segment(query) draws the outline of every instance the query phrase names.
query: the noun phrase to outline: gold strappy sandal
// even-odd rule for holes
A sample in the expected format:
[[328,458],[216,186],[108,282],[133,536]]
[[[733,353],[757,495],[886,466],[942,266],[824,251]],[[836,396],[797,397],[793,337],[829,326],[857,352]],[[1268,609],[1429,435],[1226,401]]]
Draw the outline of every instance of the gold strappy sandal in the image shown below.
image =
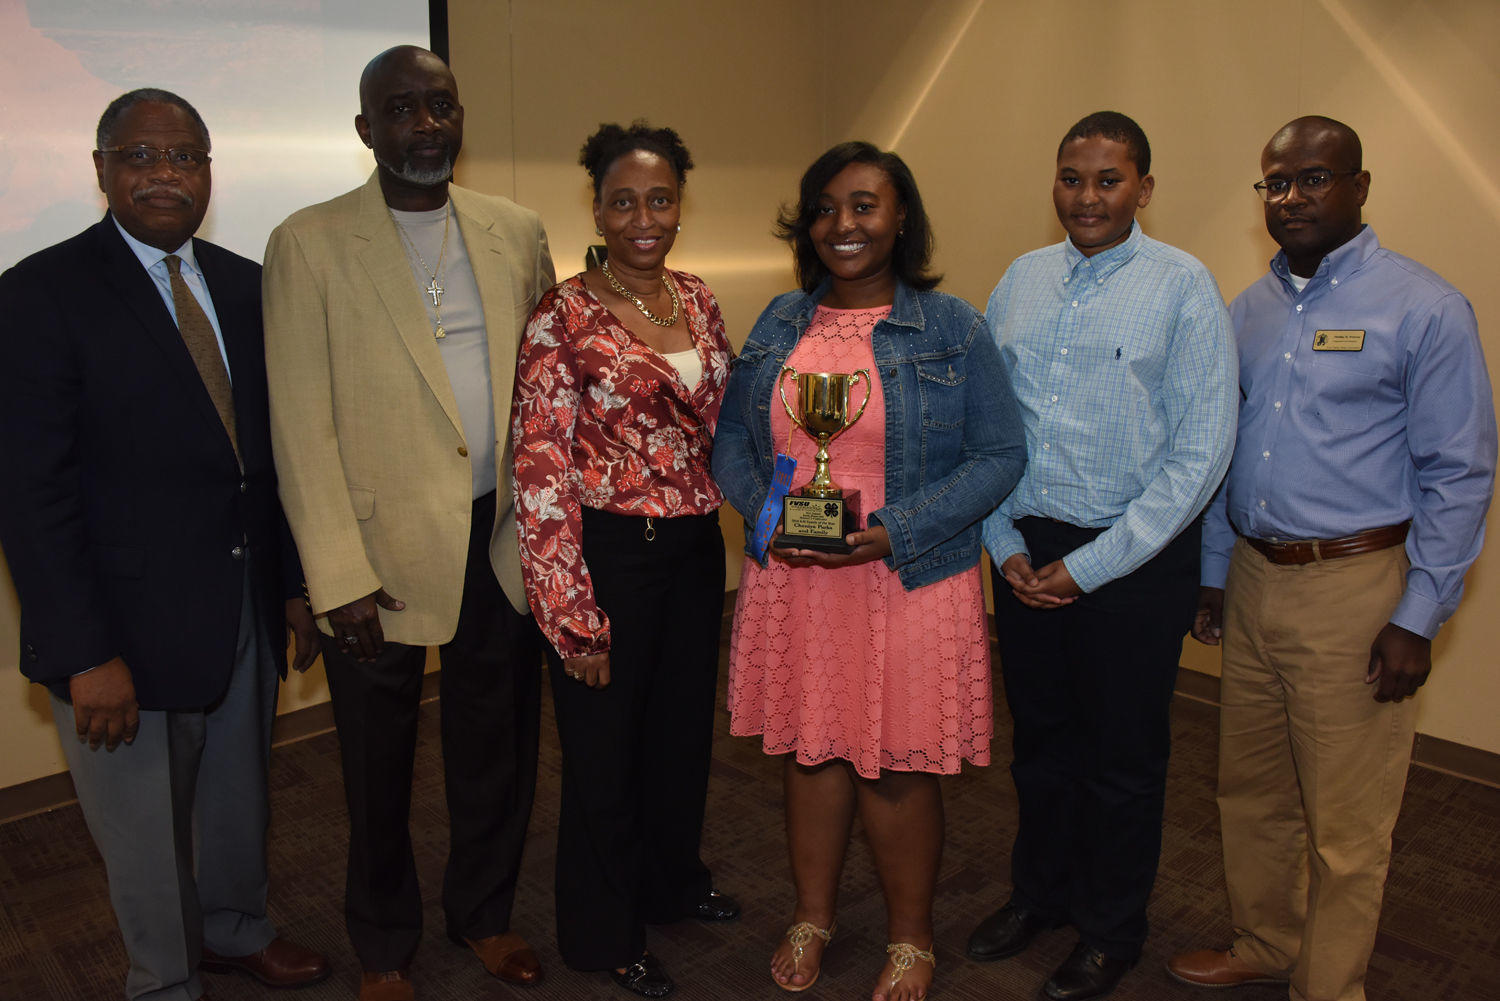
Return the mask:
[[[826,930],[806,921],[795,923],[786,930],[784,937],[793,947],[794,975],[800,971],[800,965],[807,945],[816,937],[828,944],[838,924],[835,919]],[[800,992],[812,987],[821,974],[821,962],[818,969],[805,984],[782,983],[773,976],[773,982],[780,988],[789,992]]]
[[920,949],[911,943],[889,943],[886,948],[895,969],[886,991],[891,991],[918,959],[923,960],[935,968],[935,957],[932,951]]

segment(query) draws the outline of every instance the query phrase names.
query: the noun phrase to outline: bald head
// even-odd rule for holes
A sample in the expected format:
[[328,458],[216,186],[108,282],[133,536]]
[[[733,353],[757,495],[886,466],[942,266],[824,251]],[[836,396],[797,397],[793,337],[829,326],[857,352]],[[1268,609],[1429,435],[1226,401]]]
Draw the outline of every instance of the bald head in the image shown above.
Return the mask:
[[381,52],[369,61],[362,72],[359,83],[359,97],[361,114],[368,115],[373,103],[377,100],[384,89],[382,85],[389,76],[418,68],[445,74],[453,84],[452,88],[456,97],[456,82],[447,64],[432,51],[413,45],[398,45]]
[[437,55],[420,47],[405,45],[386,50],[371,60],[362,74],[360,84],[361,110],[354,123],[361,140],[373,151],[387,203],[394,208],[413,211],[441,208],[447,200],[447,185],[462,145],[463,113],[452,72]]
[[1341,122],[1324,116],[1312,115],[1297,118],[1287,123],[1273,135],[1263,151],[1262,162],[1275,151],[1281,151],[1298,144],[1313,144],[1340,158],[1341,169],[1356,171],[1362,170],[1362,145],[1358,135],[1353,129]]
[[1293,120],[1276,132],[1263,150],[1261,164],[1264,178],[1282,182],[1282,193],[1265,200],[1266,229],[1285,253],[1289,268],[1296,276],[1311,277],[1326,256],[1359,235],[1362,229],[1362,208],[1369,192],[1370,174],[1362,169],[1362,148],[1357,134],[1345,124],[1323,116],[1307,116]]

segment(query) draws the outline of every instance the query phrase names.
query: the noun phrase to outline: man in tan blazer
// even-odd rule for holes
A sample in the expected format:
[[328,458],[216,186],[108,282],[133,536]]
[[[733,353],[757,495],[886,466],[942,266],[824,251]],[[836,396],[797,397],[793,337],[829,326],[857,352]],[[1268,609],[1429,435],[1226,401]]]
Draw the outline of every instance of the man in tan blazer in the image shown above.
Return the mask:
[[311,602],[322,619],[324,657],[340,744],[350,822],[346,919],[362,968],[361,1001],[405,1001],[414,995],[407,971],[421,934],[421,903],[408,827],[418,704],[427,646],[441,646],[441,730],[451,837],[443,897],[448,937],[471,946],[492,974],[519,985],[541,979],[536,954],[509,927],[517,871],[534,792],[539,718],[540,649],[522,590],[512,504],[507,426],[518,341],[533,305],[555,279],[544,232],[537,215],[503,198],[481,195],[449,183],[462,140],[463,112],[451,70],[427,50],[404,45],[376,56],[362,74],[356,131],[375,155],[376,171],[363,187],[293,214],[269,238],[263,285],[273,442],[283,504],[302,553]]

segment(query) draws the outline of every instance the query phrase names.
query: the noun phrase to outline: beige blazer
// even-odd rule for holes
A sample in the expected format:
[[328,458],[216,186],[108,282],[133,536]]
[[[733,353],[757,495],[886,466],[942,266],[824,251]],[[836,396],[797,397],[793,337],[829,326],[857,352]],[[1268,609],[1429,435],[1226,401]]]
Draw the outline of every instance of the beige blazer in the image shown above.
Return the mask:
[[516,357],[524,326],[535,303],[555,280],[545,234],[537,214],[510,201],[449,185],[450,199],[475,273],[488,334],[496,442],[467,442],[440,349],[375,174],[363,187],[293,214],[270,235],[263,274],[266,352],[273,445],[280,495],[300,553],[313,608],[319,614],[382,588],[407,604],[403,611],[380,613],[385,638],[414,646],[444,643],[455,634],[464,580],[473,491],[468,451],[485,446],[495,451],[497,512],[489,546],[492,566],[513,607],[526,613],[512,500],[509,422]]

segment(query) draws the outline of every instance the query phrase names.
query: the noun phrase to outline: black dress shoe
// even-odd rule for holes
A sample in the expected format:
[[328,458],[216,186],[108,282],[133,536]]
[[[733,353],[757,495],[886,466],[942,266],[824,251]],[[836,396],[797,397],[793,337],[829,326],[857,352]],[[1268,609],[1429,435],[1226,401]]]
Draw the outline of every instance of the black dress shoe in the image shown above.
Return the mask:
[[732,920],[738,918],[741,911],[739,903],[733,898],[715,889],[710,889],[709,894],[691,910],[690,916],[698,920],[711,922]]
[[1022,953],[1040,931],[1059,926],[1058,923],[1012,902],[982,920],[970,935],[966,951],[969,958],[983,962],[1003,959]]
[[1135,960],[1125,960],[1107,956],[1080,941],[1068,957],[1043,986],[1042,994],[1053,1001],[1084,1001],[1105,996],[1113,991],[1128,970],[1135,966]]
[[675,991],[675,983],[667,973],[662,969],[658,960],[648,952],[622,972],[611,971],[610,976],[620,986],[640,996],[653,999],[665,998]]

